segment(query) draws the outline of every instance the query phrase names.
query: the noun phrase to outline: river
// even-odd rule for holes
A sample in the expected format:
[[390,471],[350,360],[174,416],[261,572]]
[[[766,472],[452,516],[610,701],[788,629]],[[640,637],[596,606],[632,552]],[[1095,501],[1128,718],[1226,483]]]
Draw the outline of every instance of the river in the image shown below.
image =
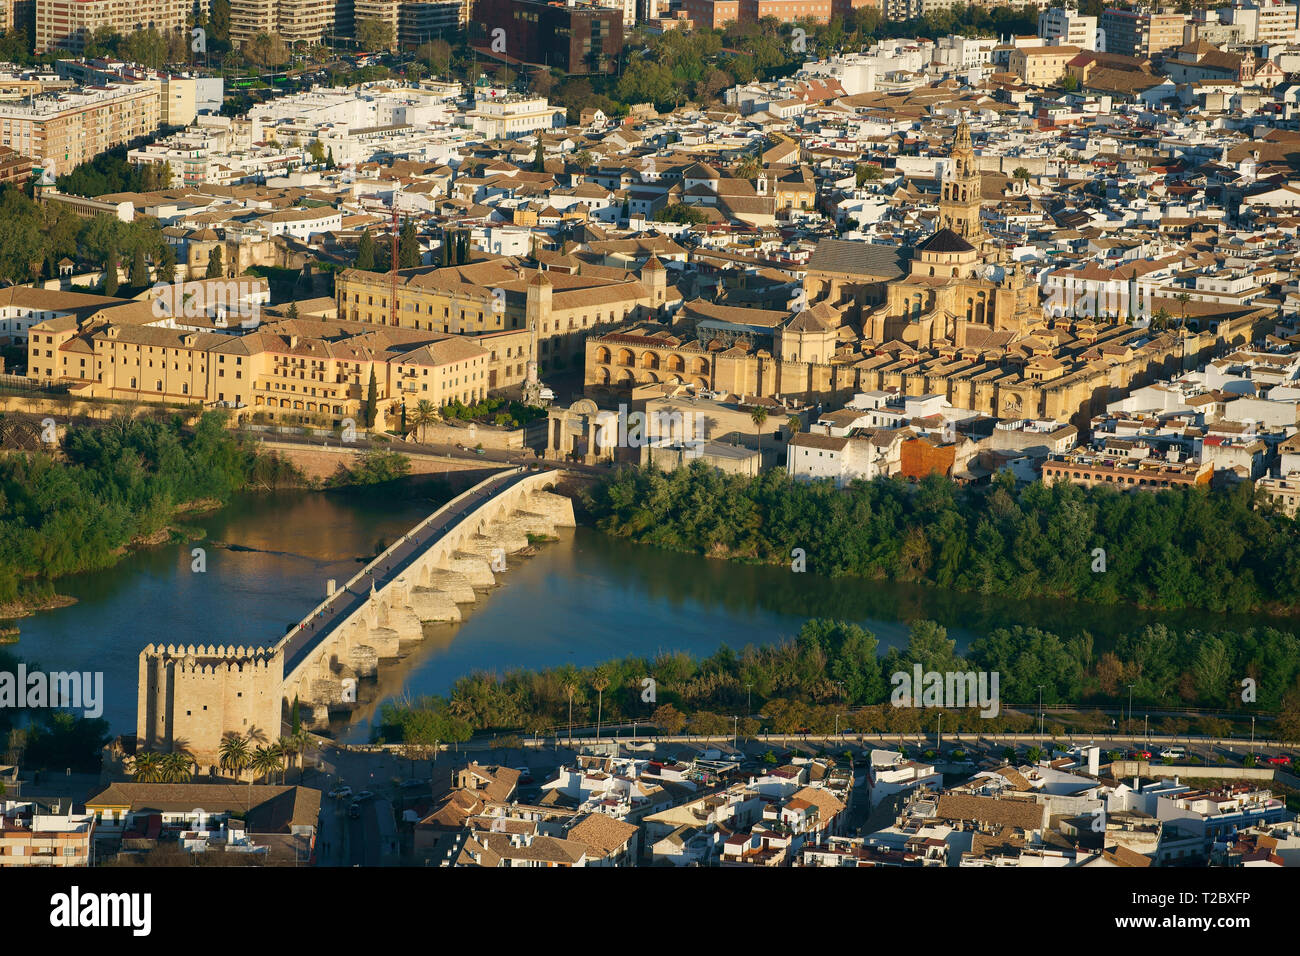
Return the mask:
[[[849,578],[831,579],[781,568],[743,565],[645,548],[578,527],[541,546],[534,557],[513,561],[500,586],[468,608],[461,624],[426,626],[426,640],[396,665],[382,665],[376,698],[339,732],[346,740],[366,740],[377,705],[395,696],[445,693],[456,678],[477,669],[537,668],[564,664],[589,665],[620,656],[682,650],[705,656],[724,643],[735,649],[791,637],[808,617],[852,619],[874,633],[884,647],[905,645],[908,621],[926,617],[946,625],[962,650],[973,637],[999,626],[1025,622],[1067,636],[1088,630],[1104,648],[1116,635],[1159,620],[1174,627],[1250,626],[1262,620],[1198,612],[1164,613],[1054,601],[1021,601]],[[101,670],[104,675],[104,714],[114,734],[134,732],[139,651],[149,643],[270,645],[323,598],[327,579],[347,580],[359,569],[358,557],[372,555],[431,511],[436,505],[413,488],[409,495],[290,492],[243,496],[222,511],[192,521],[206,529],[205,539],[135,552],[111,569],[62,579],[57,589],[78,603],[19,620],[21,640],[7,649],[45,670]],[[206,571],[194,571],[194,547],[205,548]]]

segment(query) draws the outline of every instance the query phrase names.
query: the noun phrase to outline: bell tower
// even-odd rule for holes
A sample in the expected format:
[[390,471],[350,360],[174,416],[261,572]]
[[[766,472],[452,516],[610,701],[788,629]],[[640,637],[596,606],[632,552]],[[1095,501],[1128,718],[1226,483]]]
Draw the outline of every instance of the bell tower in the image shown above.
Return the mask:
[[984,238],[980,218],[981,196],[981,178],[977,167],[968,124],[964,118],[957,125],[950,152],[951,168],[942,181],[939,214],[939,229],[949,229],[978,248]]

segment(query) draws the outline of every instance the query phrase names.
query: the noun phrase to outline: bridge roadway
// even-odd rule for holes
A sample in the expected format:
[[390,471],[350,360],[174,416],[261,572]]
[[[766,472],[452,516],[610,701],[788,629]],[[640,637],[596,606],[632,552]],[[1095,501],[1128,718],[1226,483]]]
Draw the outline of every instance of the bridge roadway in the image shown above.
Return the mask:
[[373,590],[379,591],[395,580],[450,529],[475,510],[485,501],[523,481],[532,474],[523,468],[513,468],[490,478],[459,496],[432,514],[381,554],[299,623],[277,645],[284,658],[284,674],[291,674],[319,645],[328,640],[333,630],[369,601]]

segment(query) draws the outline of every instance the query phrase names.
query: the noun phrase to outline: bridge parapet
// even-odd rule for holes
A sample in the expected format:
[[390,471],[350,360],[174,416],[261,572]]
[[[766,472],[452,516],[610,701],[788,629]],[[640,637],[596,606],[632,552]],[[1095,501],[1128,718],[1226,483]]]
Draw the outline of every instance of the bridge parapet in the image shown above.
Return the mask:
[[[530,547],[530,536],[552,536],[557,528],[575,526],[571,500],[546,490],[555,481],[554,472],[527,473],[521,468],[487,479],[453,499],[414,527],[323,602],[276,646],[286,659],[283,696],[287,706],[296,698],[311,709],[313,724],[328,719],[328,712],[357,706],[355,701],[343,699],[336,689],[344,676],[374,676],[383,660],[400,656],[404,645],[423,638],[423,624],[461,621],[461,605],[476,601],[476,591],[493,587],[506,567],[505,555],[518,553]],[[342,610],[335,604],[349,602]]]

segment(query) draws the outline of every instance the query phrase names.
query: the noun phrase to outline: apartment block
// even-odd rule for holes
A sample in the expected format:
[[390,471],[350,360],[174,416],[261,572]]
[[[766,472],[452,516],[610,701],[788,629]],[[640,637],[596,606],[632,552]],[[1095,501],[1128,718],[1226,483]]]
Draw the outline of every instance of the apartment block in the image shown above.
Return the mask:
[[110,149],[138,138],[152,135],[158,130],[162,114],[160,88],[149,84],[111,84],[105,87],[42,95],[25,102],[0,103],[0,144],[31,158],[38,167],[62,174]]
[[277,31],[277,0],[230,0],[230,24],[229,33],[232,44],[237,47],[251,40],[259,34],[270,34]]
[[428,41],[467,27],[469,6],[467,0],[436,0],[436,2],[401,2],[398,17],[397,39],[401,47],[416,47]]
[[881,10],[883,19],[892,22],[899,22],[918,18],[922,16],[923,0],[882,0]]
[[354,0],[353,7],[353,20],[354,36],[356,27],[364,21],[377,21],[388,25],[392,31],[393,45],[397,43],[400,22],[401,4],[398,0]]
[[1240,29],[1243,41],[1273,45],[1283,45],[1300,42],[1300,22],[1297,18],[1297,5],[1281,3],[1247,3],[1225,9],[1222,13],[1227,22]]
[[317,43],[335,30],[336,5],[334,0],[231,0],[230,36],[233,44],[238,46],[253,39],[260,34],[277,34],[287,44],[302,42],[310,44]]
[[121,0],[35,0],[35,52],[41,55],[60,48],[81,54],[86,38],[100,30],[107,30],[122,36],[149,29],[164,33],[186,29],[187,17],[192,11],[193,3],[188,0],[152,0],[145,4],[125,2]]
[[1053,7],[1040,13],[1038,20],[1038,35],[1050,44],[1064,46],[1074,46],[1084,50],[1095,50],[1098,20],[1095,16],[1082,16],[1076,9]]
[[1100,20],[1105,52],[1142,58],[1146,58],[1175,49],[1184,43],[1184,29],[1189,19],[1186,15],[1177,13],[1156,13],[1140,10],[1112,9],[1104,10]]
[[7,33],[13,31],[24,31],[31,25],[35,17],[35,0],[0,0],[0,31]]

